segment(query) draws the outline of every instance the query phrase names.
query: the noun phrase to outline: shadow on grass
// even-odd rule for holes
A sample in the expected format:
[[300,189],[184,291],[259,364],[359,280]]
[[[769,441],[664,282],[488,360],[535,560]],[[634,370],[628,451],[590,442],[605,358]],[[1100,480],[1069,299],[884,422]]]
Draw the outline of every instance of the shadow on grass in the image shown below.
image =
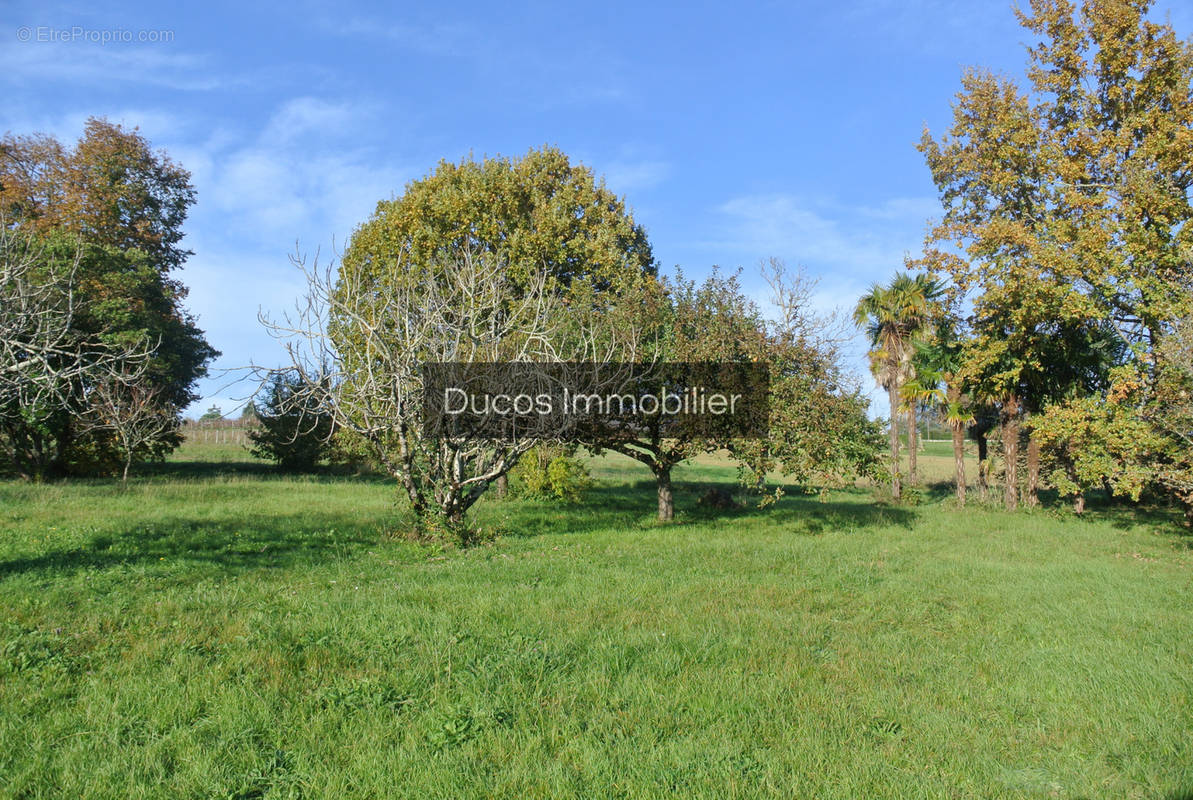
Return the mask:
[[[678,525],[764,521],[770,526],[790,526],[794,531],[814,535],[833,530],[852,530],[896,526],[910,530],[918,514],[912,509],[877,503],[867,494],[856,502],[835,499],[826,501],[791,490],[775,505],[759,509],[756,496],[737,497],[738,505],[731,508],[703,508],[696,501],[708,488],[733,489],[737,484],[702,482],[677,482],[674,486],[677,521]],[[531,536],[550,533],[581,534],[613,529],[656,529],[667,526],[657,522],[655,515],[657,496],[655,482],[644,480],[631,483],[603,484],[589,489],[580,503],[564,505],[548,501],[521,501],[504,521],[510,535]],[[501,515],[502,505],[488,506],[489,513]]]
[[335,482],[350,481],[371,484],[392,483],[392,478],[382,473],[359,473],[336,467],[322,467],[312,472],[292,472],[283,470],[270,463],[262,461],[189,461],[169,461],[145,464],[139,467],[136,479],[159,480],[199,480],[220,477],[250,477],[256,479],[270,479],[287,480],[299,477],[316,482]]
[[832,531],[852,532],[876,527],[896,527],[911,531],[919,515],[914,509],[884,503],[868,502],[821,501],[813,497],[803,497],[792,501],[791,505],[770,511],[762,510],[761,514],[769,513],[779,522],[802,528],[807,534],[816,535]]
[[[582,534],[613,528],[634,529],[645,527],[650,519],[654,501],[654,483],[639,482],[632,484],[599,484],[587,490],[579,503],[562,503],[557,501],[513,497],[508,500],[489,503],[478,509],[478,515],[488,519],[500,518],[506,536],[528,537],[551,533]],[[645,489],[648,485],[650,493],[649,497]]]
[[297,565],[321,563],[378,546],[381,532],[380,520],[352,522],[341,515],[297,513],[289,515],[251,515],[230,519],[202,520],[170,518],[137,524],[123,530],[94,534],[85,545],[48,551],[41,554],[0,561],[0,578],[29,572],[52,571],[64,572],[138,565],[161,565],[167,567],[204,565],[224,571],[240,572],[263,568],[283,568]]
[[[1142,525],[1153,525],[1165,527],[1177,535],[1182,543],[1187,539],[1189,548],[1193,547],[1193,532],[1183,524],[1182,512],[1158,498],[1148,498],[1138,501],[1116,496],[1099,488],[1086,493],[1084,518],[1101,520],[1120,530],[1130,530]],[[1055,489],[1045,488],[1038,490],[1039,510],[1062,517],[1075,517],[1072,498],[1063,496]],[[951,503],[955,496],[955,489],[952,481],[938,481],[918,487],[928,505]],[[997,482],[989,486],[987,499],[981,499],[973,486],[968,489],[969,507],[996,510],[1003,509],[1004,488]]]

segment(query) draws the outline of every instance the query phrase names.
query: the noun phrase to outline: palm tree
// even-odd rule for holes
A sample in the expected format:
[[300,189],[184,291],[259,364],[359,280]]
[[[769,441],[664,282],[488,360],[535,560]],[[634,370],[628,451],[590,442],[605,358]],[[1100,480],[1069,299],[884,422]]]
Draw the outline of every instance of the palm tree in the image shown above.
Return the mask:
[[[916,363],[917,359],[913,357],[907,376],[900,389],[901,408],[907,415],[908,439],[908,473],[910,484],[915,485],[918,481],[917,459],[919,442],[917,417],[920,407],[934,408],[940,402],[942,394],[939,388],[941,378],[938,373],[924,370],[922,366]],[[917,344],[913,342],[913,348],[918,348]]]
[[898,319],[895,314],[889,289],[875,283],[869,291],[860,298],[854,312],[854,319],[857,325],[866,327],[871,343],[869,354],[871,370],[880,386],[887,391],[891,409],[889,436],[891,483],[892,496],[896,499],[901,498],[901,482],[899,470],[899,448],[897,412],[904,344]]
[[[871,369],[878,383],[888,392],[891,414],[889,437],[893,498],[900,499],[902,486],[899,468],[899,447],[897,419],[900,408],[899,398],[902,385],[913,376],[912,362],[914,338],[939,314],[937,302],[943,293],[943,285],[924,273],[914,276],[904,272],[897,272],[888,287],[876,284],[860,298],[854,312],[855,323],[866,329],[871,341],[870,358]],[[912,476],[914,482],[915,412],[913,403],[908,413]]]
[[918,401],[934,407],[940,417],[951,430],[954,459],[956,496],[959,505],[964,506],[966,501],[966,479],[964,459],[964,443],[966,428],[975,421],[970,407],[964,395],[959,375],[962,364],[962,347],[950,322],[946,319],[941,321],[932,340],[917,342],[915,357],[916,377],[904,386],[904,396],[909,402]]

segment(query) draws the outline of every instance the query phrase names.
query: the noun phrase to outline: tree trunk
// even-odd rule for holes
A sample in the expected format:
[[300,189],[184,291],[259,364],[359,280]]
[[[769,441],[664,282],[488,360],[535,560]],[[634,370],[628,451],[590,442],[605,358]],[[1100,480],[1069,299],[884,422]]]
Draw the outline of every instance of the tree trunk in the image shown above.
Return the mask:
[[408,473],[397,476],[402,487],[406,493],[410,506],[411,511],[415,518],[421,520],[425,519],[428,509],[426,499],[418,489],[415,483],[410,478]]
[[898,412],[898,386],[893,380],[888,387],[889,400],[891,411],[889,441],[891,464],[891,485],[892,497],[896,500],[901,499],[901,483],[899,471],[899,443],[897,426]]
[[1085,509],[1085,495],[1080,493],[1075,496],[1073,506],[1075,514],[1083,514]]
[[656,466],[656,475],[658,502],[658,520],[664,522],[673,521],[674,513],[674,505],[670,466]]
[[913,400],[909,405],[907,414],[908,424],[909,454],[909,485],[918,485],[917,455],[918,445],[918,432],[916,406]]
[[955,480],[956,496],[959,506],[964,506],[966,501],[966,479],[964,457],[964,429],[959,425],[952,425],[952,439],[955,467]]
[[1016,395],[1011,395],[1005,402],[1003,411],[1002,434],[1005,468],[1004,473],[1004,491],[1005,505],[1008,510],[1017,510],[1019,499],[1018,474],[1019,426],[1019,403]]
[[978,448],[978,474],[977,478],[980,500],[985,501],[988,497],[988,439],[986,433],[982,433],[976,436]]
[[1040,446],[1038,440],[1033,436],[1029,434],[1027,452],[1027,481],[1025,502],[1028,507],[1037,507],[1039,503],[1038,495],[1040,468]]
[[497,496],[500,498],[505,498],[508,494],[508,473],[504,473],[496,479],[496,486]]
[[127,483],[128,475],[131,467],[132,461],[132,457],[127,457],[125,461],[123,466],[122,477],[122,483]]

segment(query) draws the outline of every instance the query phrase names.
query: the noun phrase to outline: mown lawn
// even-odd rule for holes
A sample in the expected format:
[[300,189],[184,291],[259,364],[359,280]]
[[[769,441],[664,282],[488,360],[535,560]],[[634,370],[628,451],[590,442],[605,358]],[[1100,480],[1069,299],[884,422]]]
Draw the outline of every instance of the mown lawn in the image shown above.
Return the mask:
[[0,794],[6,797],[199,798],[535,797],[1100,798],[1193,798],[1193,551],[1167,518],[1096,508],[1083,521],[1061,512],[958,511],[938,499],[917,507],[882,507],[865,490],[835,491],[825,501],[791,492],[776,509],[702,513],[693,500],[703,483],[732,480],[732,469],[710,461],[679,474],[681,524],[658,527],[646,474],[626,460],[597,462],[598,485],[578,507],[523,500],[486,502],[478,517],[503,534],[496,542],[460,552],[387,539],[394,490],[380,479],[277,477],[232,455],[197,464],[182,458],[124,489],[109,481],[35,486],[0,482]]

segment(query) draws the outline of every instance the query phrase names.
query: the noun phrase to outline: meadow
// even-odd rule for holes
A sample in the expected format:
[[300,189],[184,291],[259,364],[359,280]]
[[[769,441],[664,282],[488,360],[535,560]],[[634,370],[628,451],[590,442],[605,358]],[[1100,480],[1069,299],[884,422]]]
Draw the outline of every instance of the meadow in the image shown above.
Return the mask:
[[234,446],[190,444],[125,487],[108,480],[0,485],[0,796],[12,798],[467,798],[472,797],[1193,798],[1193,603],[1190,541],[1166,514],[1093,504],[1084,519],[1058,507],[1014,514],[978,504],[958,510],[949,498],[947,445],[931,444],[922,460],[929,485],[921,505],[883,505],[866,486],[807,495],[795,487],[772,509],[703,510],[694,501],[708,485],[733,485],[733,468],[711,456],[677,470],[678,523],[658,525],[648,472],[620,456],[592,461],[596,485],[577,506],[527,499],[484,499],[476,516],[497,538],[465,551],[396,539],[393,485],[378,477],[278,475]]

